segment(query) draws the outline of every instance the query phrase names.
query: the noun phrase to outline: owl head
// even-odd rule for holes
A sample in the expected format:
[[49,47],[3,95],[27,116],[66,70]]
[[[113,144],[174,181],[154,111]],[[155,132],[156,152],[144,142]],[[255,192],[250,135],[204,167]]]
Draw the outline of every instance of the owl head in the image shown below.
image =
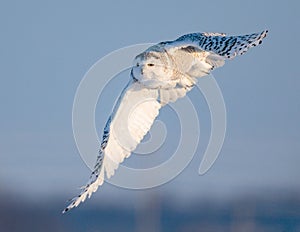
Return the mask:
[[132,71],[131,69],[132,76],[140,82],[146,85],[151,88],[155,88],[162,87],[162,85],[166,85],[167,81],[172,79],[172,77],[174,74],[174,68],[172,67],[172,63],[165,52],[149,50],[149,49],[135,57],[133,64]]

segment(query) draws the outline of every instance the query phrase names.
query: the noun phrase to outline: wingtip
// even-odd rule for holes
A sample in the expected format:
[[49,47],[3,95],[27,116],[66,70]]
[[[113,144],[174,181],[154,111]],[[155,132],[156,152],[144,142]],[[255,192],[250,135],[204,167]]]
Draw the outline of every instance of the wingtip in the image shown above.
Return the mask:
[[265,38],[266,36],[269,32],[269,30],[267,29],[263,31],[262,33],[262,35],[263,33]]

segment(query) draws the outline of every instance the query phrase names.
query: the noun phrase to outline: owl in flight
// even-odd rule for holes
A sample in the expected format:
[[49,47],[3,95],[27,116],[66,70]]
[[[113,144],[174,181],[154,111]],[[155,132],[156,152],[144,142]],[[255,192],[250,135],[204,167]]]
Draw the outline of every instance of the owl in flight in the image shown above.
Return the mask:
[[81,193],[70,201],[72,202],[64,209],[63,213],[78,205],[85,200],[87,196],[90,197],[104,181],[105,175],[108,179],[113,175],[118,166],[125,158],[129,157],[131,153],[141,141],[150,129],[155,119],[158,115],[161,107],[182,97],[193,88],[199,78],[207,75],[213,70],[224,65],[226,59],[230,59],[243,54],[250,48],[260,44],[267,34],[267,30],[260,33],[256,33],[240,36],[228,36],[222,33],[194,33],[184,35],[173,41],[162,42],[150,47],[145,51],[135,57],[133,65],[131,69],[129,82],[122,92],[114,107],[113,111],[105,126],[101,144],[95,166],[86,185],[82,187]]

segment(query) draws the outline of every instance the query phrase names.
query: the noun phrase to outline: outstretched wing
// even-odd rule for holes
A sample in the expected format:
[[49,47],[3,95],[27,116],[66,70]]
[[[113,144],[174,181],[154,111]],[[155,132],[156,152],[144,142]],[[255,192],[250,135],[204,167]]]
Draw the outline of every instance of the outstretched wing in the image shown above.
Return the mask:
[[184,35],[173,41],[168,41],[160,43],[159,45],[164,47],[164,50],[171,55],[179,71],[191,77],[195,78],[204,76],[210,73],[210,71],[224,65],[226,59],[231,59],[238,55],[242,55],[252,47],[262,43],[262,41],[267,35],[268,31],[267,30],[260,33],[256,33],[240,36],[227,36],[223,33],[195,33]]
[[71,200],[71,204],[62,212],[65,212],[74,207],[76,207],[94,192],[97,190],[98,186],[102,185],[104,181],[105,173],[107,178],[110,178],[123,160],[128,157],[140,142],[149,130],[158,114],[162,104],[159,101],[159,93],[157,89],[150,89],[146,88],[138,82],[131,81],[129,85],[124,89],[116,104],[115,108],[106,125],[104,131],[103,138],[96,164],[88,182],[83,188],[81,193],[76,197]]
[[221,33],[195,33],[184,35],[180,37],[172,43],[173,46],[184,47],[190,46],[194,46],[200,49],[205,51],[212,52],[220,56],[230,59],[235,57],[235,56],[244,54],[250,48],[262,43],[262,41],[266,36],[269,30],[265,30],[260,33],[255,33],[246,35],[238,36],[227,36]]
[[109,127],[109,133],[107,142],[104,146],[104,158],[103,165],[107,178],[110,178],[118,167],[119,163],[123,162],[124,158],[129,157],[131,153],[141,141],[146,134],[150,129],[156,117],[158,116],[161,105],[158,100],[158,89],[150,89],[146,88],[138,82],[133,82],[126,90],[119,104],[117,104],[117,110],[113,114],[111,123]]

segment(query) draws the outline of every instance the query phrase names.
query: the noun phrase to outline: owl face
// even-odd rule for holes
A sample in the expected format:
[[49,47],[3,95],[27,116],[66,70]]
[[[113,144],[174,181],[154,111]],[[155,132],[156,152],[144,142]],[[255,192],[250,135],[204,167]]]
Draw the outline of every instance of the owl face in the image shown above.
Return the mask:
[[164,53],[158,52],[144,52],[136,57],[133,63],[132,72],[133,77],[142,83],[146,84],[150,87],[160,87],[163,81],[167,81],[168,80],[172,77],[173,73],[172,67],[169,66]]

